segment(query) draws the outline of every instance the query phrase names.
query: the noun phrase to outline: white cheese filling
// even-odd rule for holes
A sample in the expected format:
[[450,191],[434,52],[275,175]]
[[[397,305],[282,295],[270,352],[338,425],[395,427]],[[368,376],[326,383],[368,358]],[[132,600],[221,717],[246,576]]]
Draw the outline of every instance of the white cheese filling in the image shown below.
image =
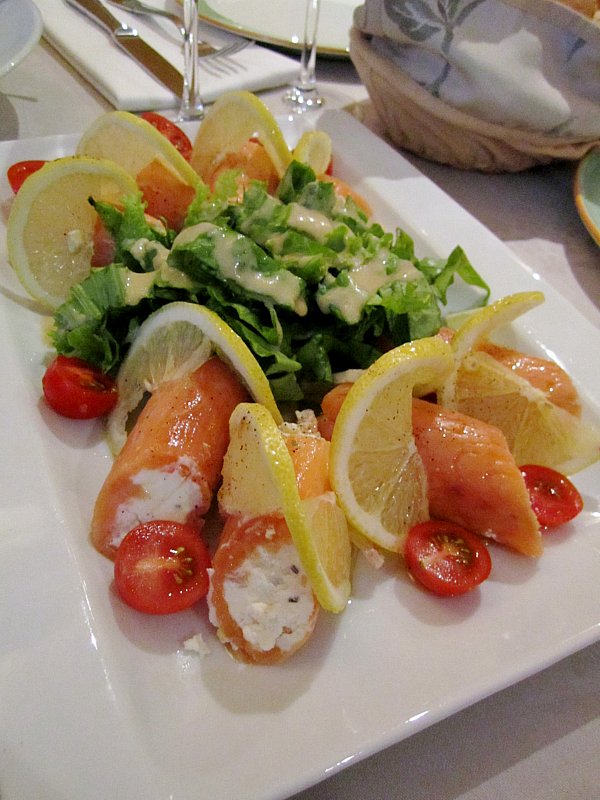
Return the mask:
[[[275,551],[260,546],[224,582],[224,596],[231,616],[242,631],[245,639],[255,649],[267,652],[277,647],[283,651],[288,651],[303,641],[313,628],[315,604],[314,597],[307,578],[300,564],[296,548],[292,543],[284,545]],[[210,607],[210,621],[218,628],[215,612]]]
[[192,478],[196,471],[195,463],[190,458],[182,458],[162,469],[143,469],[130,479],[133,484],[141,488],[142,492],[119,505],[115,514],[111,544],[117,548],[129,531],[145,522],[162,519],[177,522],[185,523],[192,512],[196,509],[206,507],[209,502],[206,490]]

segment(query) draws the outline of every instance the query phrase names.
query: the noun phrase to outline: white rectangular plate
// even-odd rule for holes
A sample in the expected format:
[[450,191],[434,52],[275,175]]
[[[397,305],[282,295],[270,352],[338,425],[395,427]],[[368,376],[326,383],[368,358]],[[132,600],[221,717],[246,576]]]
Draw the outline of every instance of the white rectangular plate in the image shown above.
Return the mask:
[[[596,465],[575,477],[587,507],[576,521],[548,537],[546,552],[538,563],[493,547],[493,575],[478,591],[461,598],[441,600],[415,589],[401,568],[373,572],[359,559],[351,604],[341,617],[322,614],[313,639],[289,663],[276,668],[236,664],[215,639],[202,608],[170,618],[143,617],[120,604],[111,587],[111,565],[90,547],[87,536],[92,504],[111,463],[99,424],[68,422],[49,412],[39,398],[46,351],[41,334],[47,322],[31,308],[7,265],[4,224],[0,244],[0,402],[3,448],[0,488],[0,746],[3,755],[2,800],[127,798],[131,800],[272,800],[285,797],[541,669],[600,638],[600,612],[597,601],[600,582],[600,467]],[[326,112],[318,123],[333,136],[336,171],[372,201],[376,217],[387,227],[402,226],[415,238],[418,255],[446,255],[459,242],[492,288],[493,298],[525,289],[543,289],[547,302],[514,325],[517,344],[533,352],[553,354],[575,378],[589,416],[599,417],[600,376],[580,352],[600,352],[600,333],[483,227],[401,157],[344,112]],[[1,200],[11,195],[4,176],[7,165],[22,158],[49,158],[73,152],[73,137],[0,144]],[[183,640],[201,631],[211,653],[203,659],[183,650]]]

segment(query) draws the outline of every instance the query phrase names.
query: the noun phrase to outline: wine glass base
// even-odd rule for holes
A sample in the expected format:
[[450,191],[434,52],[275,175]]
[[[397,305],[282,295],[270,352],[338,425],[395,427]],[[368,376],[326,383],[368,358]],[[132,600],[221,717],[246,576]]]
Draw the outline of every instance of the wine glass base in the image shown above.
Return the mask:
[[304,88],[296,86],[291,86],[286,92],[283,97],[283,101],[286,105],[297,113],[303,113],[307,111],[318,109],[324,102],[316,87],[312,87]]
[[182,105],[177,114],[176,120],[180,122],[193,121],[199,121],[203,119],[205,112],[203,104],[198,105]]

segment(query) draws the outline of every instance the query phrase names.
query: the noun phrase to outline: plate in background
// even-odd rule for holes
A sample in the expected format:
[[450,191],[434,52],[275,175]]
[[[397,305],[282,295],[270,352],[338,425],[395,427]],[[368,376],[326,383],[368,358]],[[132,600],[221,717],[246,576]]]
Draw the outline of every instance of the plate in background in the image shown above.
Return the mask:
[[43,26],[42,18],[37,8],[31,0],[0,0],[0,76],[4,75],[26,57],[41,37]]
[[[228,31],[250,37],[259,42],[297,51],[301,50],[304,28],[304,17],[305,3],[301,0],[254,0],[250,3],[246,0],[200,0],[199,7],[200,19]],[[352,25],[353,10],[359,5],[359,0],[321,0],[320,14],[317,38],[318,54],[335,57],[349,57],[349,32]]]

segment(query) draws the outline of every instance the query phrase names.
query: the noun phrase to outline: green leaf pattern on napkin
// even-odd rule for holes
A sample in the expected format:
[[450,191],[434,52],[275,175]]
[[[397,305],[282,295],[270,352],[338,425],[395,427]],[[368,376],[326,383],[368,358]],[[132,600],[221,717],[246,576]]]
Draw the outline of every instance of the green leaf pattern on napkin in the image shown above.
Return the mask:
[[[460,26],[473,10],[485,0],[470,0],[466,2],[462,0],[440,0],[436,3],[437,15],[433,9],[433,5],[423,0],[384,0],[384,5],[386,12],[390,19],[396,22],[406,36],[416,42],[422,42],[439,35],[443,38],[440,47],[442,54],[447,57],[453,41],[455,29]],[[425,87],[433,95],[438,97],[440,88],[449,75],[451,68],[450,62],[446,61],[440,74]]]

